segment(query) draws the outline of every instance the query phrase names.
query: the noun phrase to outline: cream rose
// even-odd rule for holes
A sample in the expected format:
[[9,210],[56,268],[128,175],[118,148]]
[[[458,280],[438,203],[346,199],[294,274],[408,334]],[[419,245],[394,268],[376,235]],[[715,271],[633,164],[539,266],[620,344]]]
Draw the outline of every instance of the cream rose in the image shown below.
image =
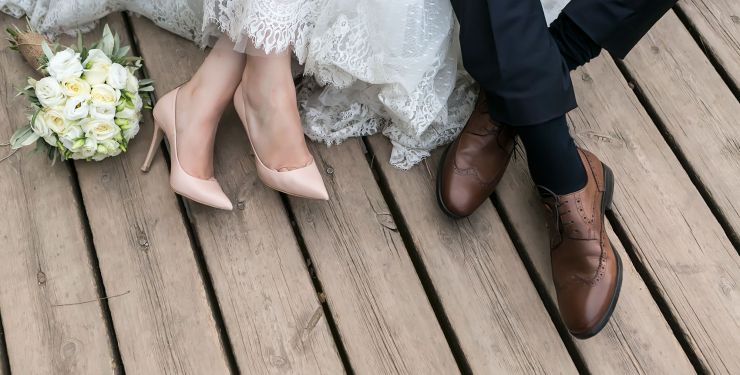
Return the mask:
[[119,155],[122,151],[117,141],[112,139],[98,142],[97,152],[93,159],[94,160],[99,161],[107,157]]
[[55,108],[64,105],[66,99],[63,92],[62,86],[52,77],[45,77],[35,83],[35,92],[37,97],[42,105],[47,108]]
[[116,115],[116,107],[112,105],[106,105],[94,104],[90,106],[90,111],[89,113],[91,118],[102,120],[113,121]]
[[84,118],[88,116],[89,110],[89,106],[88,101],[90,97],[89,95],[81,95],[68,99],[63,112],[65,119],[72,121],[79,120]]
[[49,61],[47,68],[49,75],[59,81],[72,77],[80,77],[83,72],[83,67],[80,61],[80,56],[71,49],[68,48],[55,54]]
[[132,93],[137,93],[139,89],[139,82],[137,77],[130,72],[128,72],[128,76],[127,78],[125,90]]
[[103,84],[107,79],[110,65],[101,63],[93,65],[90,69],[85,70],[83,78],[92,85]]
[[116,89],[122,89],[126,88],[129,73],[127,69],[119,64],[115,63],[110,66],[106,83],[112,87]]
[[76,97],[82,95],[86,95],[90,94],[91,88],[90,84],[84,80],[80,78],[76,77],[69,77],[71,78],[64,79],[61,83],[61,87],[64,94],[68,97]]
[[108,85],[104,84],[93,85],[91,92],[91,100],[92,104],[97,105],[104,105],[106,106],[111,105],[115,107],[120,99],[121,95],[120,91]]
[[111,59],[100,49],[92,49],[88,51],[88,54],[83,64],[86,69],[90,69],[97,64],[104,64],[110,66],[112,63]]
[[77,151],[72,154],[72,159],[87,159],[92,157],[97,153],[98,144],[96,140],[91,138],[86,138],[82,144]]
[[44,110],[38,114],[37,118],[41,118],[46,127],[53,132],[59,134],[63,134],[66,130],[69,123],[64,117],[64,115],[58,110],[51,109],[49,110]]
[[127,140],[130,140],[135,137],[138,133],[140,129],[140,122],[137,118],[137,120],[130,120],[126,127],[122,132],[123,137]]
[[67,127],[65,131],[58,139],[63,143],[64,147],[72,152],[77,152],[81,149],[84,144],[84,133],[82,129],[79,125],[72,125]]
[[42,116],[42,112],[39,112],[35,117],[34,121],[31,125],[33,132],[40,137],[45,137],[53,133],[52,132],[45,120],[46,119]]
[[120,129],[111,121],[102,120],[98,119],[91,119],[86,121],[82,125],[83,129],[88,138],[92,138],[99,142],[115,138],[120,133]]

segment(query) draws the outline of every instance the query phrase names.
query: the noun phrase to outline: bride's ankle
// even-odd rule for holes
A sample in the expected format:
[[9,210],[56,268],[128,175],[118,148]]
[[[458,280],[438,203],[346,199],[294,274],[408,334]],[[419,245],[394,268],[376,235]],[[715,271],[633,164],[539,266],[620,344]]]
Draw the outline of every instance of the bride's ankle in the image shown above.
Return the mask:
[[296,106],[296,91],[295,86],[292,80],[281,82],[267,82],[260,79],[258,80],[251,80],[248,82],[243,82],[241,95],[242,95],[247,105],[255,109],[277,109]]

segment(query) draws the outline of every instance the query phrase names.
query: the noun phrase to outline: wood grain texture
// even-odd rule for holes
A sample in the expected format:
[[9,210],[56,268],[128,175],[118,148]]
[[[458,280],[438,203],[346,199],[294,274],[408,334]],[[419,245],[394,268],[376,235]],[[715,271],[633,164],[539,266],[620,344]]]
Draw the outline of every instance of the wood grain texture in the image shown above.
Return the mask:
[[471,217],[457,221],[447,218],[437,207],[435,195],[435,172],[442,150],[437,150],[430,159],[408,171],[397,169],[389,165],[391,147],[386,138],[374,136],[369,139],[379,168],[385,177],[409,232],[472,371],[481,374],[504,373],[576,373],[576,368],[537,293],[493,205],[487,202]]
[[[279,195],[261,184],[256,175],[253,158],[248,156],[248,139],[231,107],[222,119],[216,143],[216,174],[226,193],[236,201],[234,212],[221,211],[189,202],[193,224],[201,245],[238,365],[241,373],[260,374],[340,374],[344,370],[309,274]],[[151,77],[157,81],[157,93],[161,95],[187,80],[197,68],[206,54],[192,43],[165,32],[144,19],[133,18],[134,29]]]
[[329,202],[295,198],[290,199],[297,222],[323,288],[353,369],[357,374],[453,374],[459,372],[457,366],[385,201],[367,164],[360,139],[352,139],[330,148],[312,143],[311,149],[318,166],[324,175],[330,198]]
[[689,165],[731,226],[736,237],[740,230],[740,141],[740,103],[718,74],[676,16],[671,12],[662,19],[625,60],[625,65],[643,95],[653,109],[680,153],[684,155]]
[[654,281],[657,291],[663,298],[693,351],[703,366],[715,373],[735,373],[740,371],[740,357],[736,354],[740,345],[740,258],[702,198],[614,64],[607,55],[601,57],[573,74],[580,107],[569,116],[577,142],[597,155],[614,171],[616,179],[614,206],[614,215],[625,234],[642,266]]
[[[588,370],[596,374],[691,374],[695,371],[659,309],[617,237],[607,222],[607,230],[612,244],[622,260],[624,277],[618,305],[608,324],[600,334],[588,340],[573,340]],[[525,158],[518,158],[509,167],[497,190],[496,194],[516,236],[520,239],[523,250],[531,261],[553,304],[557,306],[555,290],[552,282],[549,241],[543,207],[528,173]]]
[[[102,306],[97,300],[100,296],[79,202],[74,193],[75,182],[67,165],[60,163],[52,166],[44,153],[33,153],[32,147],[18,152],[0,165],[0,241],[0,309],[11,369],[18,374],[113,374],[117,371],[107,330]],[[26,79],[35,73],[16,52],[9,49],[6,39],[0,38],[0,138],[5,143],[15,129],[25,125],[27,105],[25,98],[15,97],[18,90],[26,85]],[[0,13],[0,24],[16,24],[22,27],[22,23]],[[54,306],[59,304],[76,303],[83,301],[94,302],[67,306]],[[10,151],[9,147],[0,147],[3,156]]]
[[[227,360],[207,298],[203,280],[199,272],[185,223],[175,195],[169,187],[168,170],[161,155],[148,174],[141,173],[139,169],[148,149],[153,122],[148,110],[140,134],[131,142],[127,153],[99,162],[76,162],[81,191],[89,219],[104,284],[109,295],[127,294],[108,300],[126,373],[143,374],[167,374],[171,373],[194,374],[206,373],[223,374],[228,372]],[[123,44],[129,44],[126,27],[119,13],[106,18],[101,24],[108,23],[112,29],[119,33]],[[100,38],[102,30],[100,26],[86,35],[89,43]],[[75,41],[66,37],[62,42],[70,44]]]
[[695,28],[700,36],[701,47],[718,61],[727,72],[735,87],[740,89],[740,3],[736,0],[681,0],[678,4],[678,8],[685,13],[691,27]]

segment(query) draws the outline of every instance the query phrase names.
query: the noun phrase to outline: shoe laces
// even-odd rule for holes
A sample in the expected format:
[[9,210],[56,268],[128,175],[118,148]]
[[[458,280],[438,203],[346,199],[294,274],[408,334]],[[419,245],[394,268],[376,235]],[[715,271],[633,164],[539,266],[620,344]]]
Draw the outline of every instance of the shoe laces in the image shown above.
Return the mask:
[[572,211],[569,209],[563,213],[562,206],[568,203],[568,199],[563,200],[561,197],[546,187],[541,185],[537,185],[537,188],[542,192],[541,194],[544,200],[546,205],[551,206],[547,203],[546,199],[550,198],[554,201],[551,207],[554,211],[554,214],[556,230],[560,233],[563,228],[570,225],[575,224],[574,220],[563,221],[563,215],[567,215]]

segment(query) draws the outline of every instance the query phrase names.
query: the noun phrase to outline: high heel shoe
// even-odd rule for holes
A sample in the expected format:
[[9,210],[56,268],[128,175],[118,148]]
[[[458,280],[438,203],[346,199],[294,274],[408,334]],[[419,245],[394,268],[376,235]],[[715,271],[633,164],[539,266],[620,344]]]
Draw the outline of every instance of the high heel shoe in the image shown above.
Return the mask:
[[303,198],[325,200],[329,199],[328,193],[324,184],[322,177],[313,158],[310,163],[303,167],[287,171],[277,171],[266,166],[261,160],[256,151],[246,118],[246,110],[244,102],[237,94],[241,92],[241,83],[236,91],[237,93],[234,98],[234,105],[248,135],[250,144],[255,154],[255,163],[258,176],[263,183],[273,189],[291,195]]
[[176,123],[177,123],[176,106],[179,91],[179,87],[161,98],[153,110],[154,123],[154,135],[145,161],[141,168],[142,172],[148,172],[159,145],[164,135],[168,138],[171,151],[170,185],[175,192],[196,202],[216,208],[227,210],[232,210],[233,206],[230,200],[226,195],[215,178],[203,179],[195,177],[189,174],[182,168],[178,157]]

